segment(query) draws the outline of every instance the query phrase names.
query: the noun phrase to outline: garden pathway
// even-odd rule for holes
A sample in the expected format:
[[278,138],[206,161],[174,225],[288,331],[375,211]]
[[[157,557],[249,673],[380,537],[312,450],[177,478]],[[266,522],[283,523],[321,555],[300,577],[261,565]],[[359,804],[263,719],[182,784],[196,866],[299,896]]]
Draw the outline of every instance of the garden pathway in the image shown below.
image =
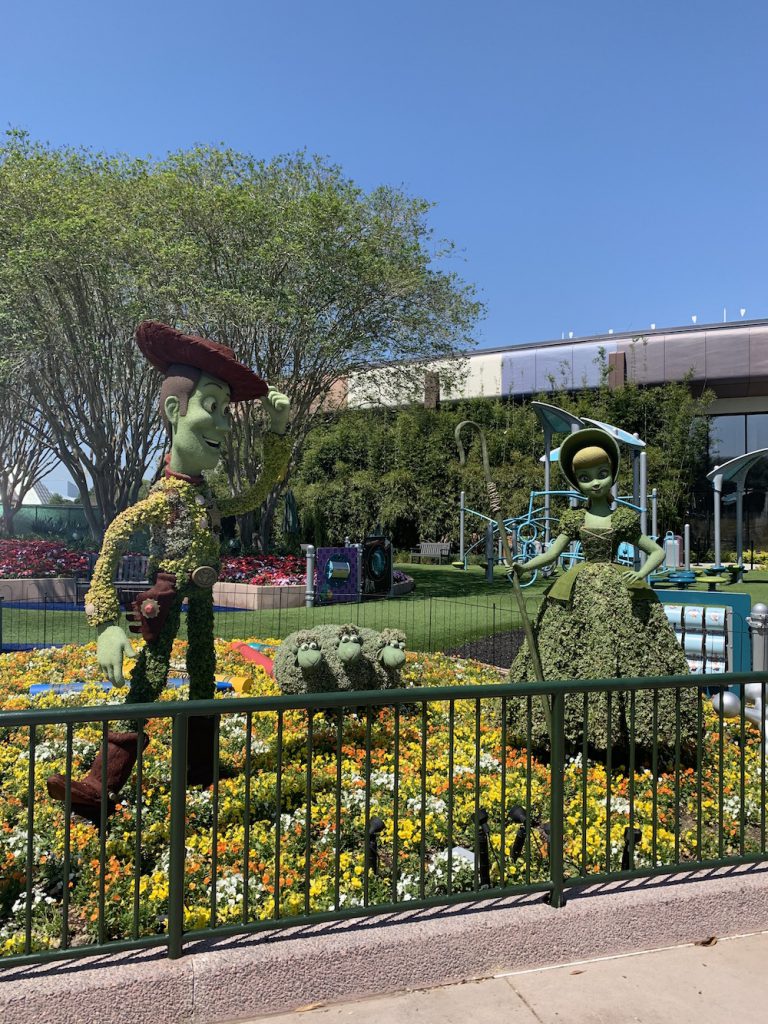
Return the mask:
[[254,1019],[246,1024],[325,1024],[354,1019],[386,1024],[499,1024],[644,1024],[756,1024],[766,1019],[766,991],[765,966],[768,959],[768,932],[702,943],[576,963],[548,969],[503,973],[489,979],[325,1006]]

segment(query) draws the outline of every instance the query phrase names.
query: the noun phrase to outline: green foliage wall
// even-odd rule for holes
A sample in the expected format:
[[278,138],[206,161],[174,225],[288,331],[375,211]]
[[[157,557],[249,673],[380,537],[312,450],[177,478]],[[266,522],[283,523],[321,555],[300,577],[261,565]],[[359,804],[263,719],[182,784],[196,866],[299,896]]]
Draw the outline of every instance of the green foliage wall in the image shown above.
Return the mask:
[[[309,432],[293,483],[305,540],[317,543],[339,543],[348,534],[357,540],[380,522],[398,549],[411,547],[421,540],[438,540],[447,537],[458,543],[458,495],[465,489],[467,506],[488,511],[479,444],[473,434],[466,467],[459,465],[453,430],[462,419],[474,419],[485,428],[492,470],[507,515],[518,515],[526,510],[531,489],[543,490],[543,434],[529,402],[476,399],[429,411],[419,406],[396,410],[349,410],[329,419]],[[648,444],[648,481],[659,493],[659,528],[679,530],[687,513],[694,482],[705,467],[707,455],[707,423],[704,411],[712,396],[694,397],[685,381],[644,389],[630,383],[619,391],[603,386],[574,394],[555,392],[537,397],[579,414],[607,421],[639,434]],[[623,462],[619,483],[621,494],[633,491],[629,459]],[[565,488],[557,470],[553,467],[552,488]]]

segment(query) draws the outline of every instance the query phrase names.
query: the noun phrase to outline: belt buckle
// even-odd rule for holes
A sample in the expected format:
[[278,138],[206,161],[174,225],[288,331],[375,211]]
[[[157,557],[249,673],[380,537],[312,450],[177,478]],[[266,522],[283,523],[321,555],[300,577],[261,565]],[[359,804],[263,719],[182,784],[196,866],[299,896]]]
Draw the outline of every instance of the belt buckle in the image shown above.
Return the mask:
[[203,565],[195,568],[191,573],[191,579],[193,584],[202,589],[211,589],[217,580],[219,573],[214,567],[207,565]]

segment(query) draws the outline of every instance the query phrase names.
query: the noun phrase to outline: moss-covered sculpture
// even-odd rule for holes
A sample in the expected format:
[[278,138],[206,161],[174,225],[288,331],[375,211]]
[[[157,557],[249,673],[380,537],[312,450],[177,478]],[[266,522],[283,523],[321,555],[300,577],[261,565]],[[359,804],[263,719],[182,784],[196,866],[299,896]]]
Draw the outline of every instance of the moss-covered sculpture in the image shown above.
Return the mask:
[[392,688],[400,685],[400,670],[405,661],[405,636],[400,631],[392,630],[377,631],[349,624],[339,625],[324,625],[290,634],[281,644],[275,656],[273,674],[283,693],[291,694],[346,691]]
[[[160,394],[160,412],[172,439],[164,475],[147,497],[117,516],[108,527],[84,606],[89,624],[98,628],[97,656],[100,665],[115,686],[124,686],[123,656],[132,652],[127,636],[118,624],[120,609],[113,582],[119,558],[136,530],[150,529],[150,578],[154,585],[137,597],[128,615],[132,631],[141,633],[146,642],[132,671],[126,703],[156,701],[166,683],[172,644],[179,628],[182,602],[188,600],[188,641],[187,664],[191,699],[212,699],[215,689],[215,666],[212,587],[219,574],[221,517],[256,509],[286,472],[292,443],[285,436],[289,413],[289,400],[235,359],[232,350],[211,340],[188,335],[152,320],[138,326],[135,338],[142,352],[164,376]],[[245,492],[218,504],[202,473],[215,467],[231,424],[230,404],[261,398],[272,428],[264,439],[263,469],[259,480]],[[212,780],[214,718],[189,718],[188,782],[207,786]],[[111,803],[129,775],[136,757],[137,733],[133,733],[133,748],[123,733],[119,750],[110,739],[107,774]],[[72,803],[84,812],[100,805],[102,770],[94,765],[86,779],[72,784]],[[57,774],[48,780],[49,793],[56,799],[64,799],[64,777]]]
[[369,668],[370,677],[376,682],[369,688],[389,689],[401,686],[400,672],[405,662],[406,635],[398,629],[385,629],[380,632],[366,628],[359,630],[363,643],[363,657]]
[[[567,511],[560,520],[560,531],[548,551],[514,568],[521,575],[555,561],[575,539],[581,541],[586,559],[555,580],[548,591],[533,625],[545,680],[598,679],[688,674],[686,658],[657,596],[644,580],[662,562],[665,553],[653,540],[641,534],[638,515],[623,506],[611,511],[610,494],[620,466],[618,445],[606,431],[589,428],[570,435],[560,448],[560,466],[570,485],[588,498],[587,507]],[[628,748],[631,731],[640,753],[651,748],[655,735],[662,750],[673,751],[676,739],[676,700],[680,703],[680,737],[684,752],[695,743],[697,724],[696,697],[689,692],[659,691],[656,701],[650,691],[637,691],[633,706],[630,694],[613,694],[610,735],[618,756]],[[603,693],[589,696],[587,734],[591,750],[599,755],[608,746],[608,699]],[[584,702],[581,694],[565,698],[565,736],[574,749],[581,750],[584,731]],[[613,561],[621,542],[633,544],[649,556],[640,571],[627,570]],[[535,680],[530,652],[525,641],[510,669],[511,682]],[[525,743],[527,701],[509,701],[514,740]],[[548,744],[546,723],[537,702],[532,703],[532,743],[543,748]]]

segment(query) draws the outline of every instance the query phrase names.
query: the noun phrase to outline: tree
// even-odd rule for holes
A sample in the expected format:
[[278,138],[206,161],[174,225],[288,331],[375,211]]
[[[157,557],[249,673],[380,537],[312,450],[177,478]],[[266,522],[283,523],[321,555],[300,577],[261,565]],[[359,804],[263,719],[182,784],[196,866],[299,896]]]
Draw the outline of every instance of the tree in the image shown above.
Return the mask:
[[[226,149],[198,148],[155,163],[32,144],[23,133],[11,132],[0,150],[0,329],[53,429],[56,451],[73,476],[84,499],[91,481],[97,496],[94,510],[83,500],[97,537],[115,513],[133,501],[160,444],[156,411],[157,378],[135,350],[132,338],[136,322],[148,315],[229,344],[241,359],[291,396],[296,451],[321,410],[338,401],[347,377],[387,360],[387,380],[419,389],[432,359],[449,359],[447,374],[460,372],[460,358],[480,310],[471,288],[444,267],[452,246],[436,244],[427,223],[429,204],[387,186],[365,193],[327,161],[298,154],[264,163]],[[227,473],[230,490],[237,490],[255,479],[261,422],[257,406],[238,409],[232,433]],[[279,491],[277,487],[260,511],[260,543],[266,548]]]
[[[164,308],[152,260],[152,234],[144,220],[141,195],[148,169],[143,163],[67,149],[51,149],[31,143],[23,133],[10,132],[0,152],[0,326],[15,379],[23,382],[24,409],[30,399],[40,410],[32,424],[41,440],[48,431],[55,453],[75,480],[91,531],[97,539],[117,512],[136,500],[142,480],[161,443],[157,410],[157,376],[137,350],[132,338],[136,323],[151,313],[161,316]],[[93,486],[95,503],[87,495]]]
[[57,460],[52,448],[50,431],[42,416],[40,408],[29,400],[22,402],[7,371],[0,374],[0,502],[2,506],[2,534],[7,537],[14,536],[14,519],[28,492],[50,472]]
[[[172,155],[153,175],[156,220],[164,225],[165,278],[178,320],[231,346],[239,357],[290,395],[296,451],[320,413],[339,400],[333,393],[346,379],[386,360],[392,386],[421,392],[430,360],[448,358],[447,376],[461,372],[460,355],[469,343],[471,329],[480,311],[471,288],[441,267],[452,247],[435,245],[427,220],[429,204],[388,186],[364,192],[327,161],[298,154],[265,163],[229,150],[202,148]],[[261,423],[258,408],[249,406],[236,418],[228,466],[233,490],[251,482],[257,469],[247,456],[257,445]],[[266,548],[279,491],[277,487],[260,512],[260,544]]]

